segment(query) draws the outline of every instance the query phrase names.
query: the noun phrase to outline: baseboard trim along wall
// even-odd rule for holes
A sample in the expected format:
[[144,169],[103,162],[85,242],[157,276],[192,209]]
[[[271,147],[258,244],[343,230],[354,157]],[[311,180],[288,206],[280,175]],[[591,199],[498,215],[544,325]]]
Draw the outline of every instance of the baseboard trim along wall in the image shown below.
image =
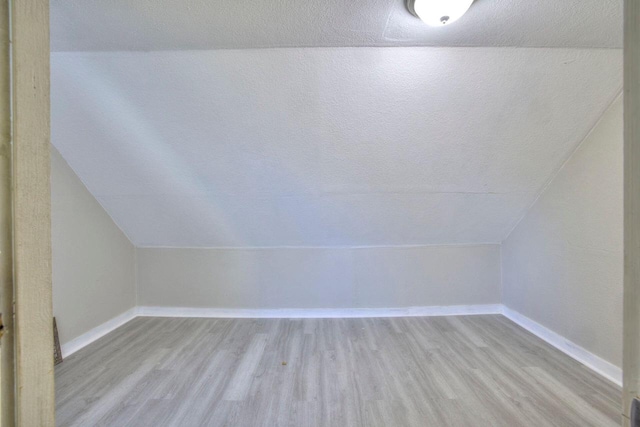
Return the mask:
[[61,345],[62,358],[67,357],[109,333],[133,319],[137,316],[137,307],[134,307],[94,328],[72,340]]
[[500,304],[488,304],[486,305],[436,306],[393,308],[314,309],[238,309],[171,307],[154,307],[142,306],[133,308],[127,311],[61,346],[63,357],[67,357],[138,316],[151,317],[192,317],[215,318],[339,318],[447,316],[494,314],[502,314],[510,320],[607,379],[620,386],[622,385],[622,369],[610,363],[545,327],[523,315]]
[[622,387],[622,369],[592,353],[562,336],[529,318],[503,305],[502,314],[510,320],[556,348],[617,385]]
[[355,318],[378,317],[405,317],[428,316],[445,316],[487,314],[497,314],[501,312],[501,304],[490,304],[484,305],[436,306],[394,308],[361,308],[327,309],[312,308],[306,309],[235,309],[211,308],[163,307],[148,307],[144,306],[138,307],[138,315],[154,317],[195,317],[218,318]]

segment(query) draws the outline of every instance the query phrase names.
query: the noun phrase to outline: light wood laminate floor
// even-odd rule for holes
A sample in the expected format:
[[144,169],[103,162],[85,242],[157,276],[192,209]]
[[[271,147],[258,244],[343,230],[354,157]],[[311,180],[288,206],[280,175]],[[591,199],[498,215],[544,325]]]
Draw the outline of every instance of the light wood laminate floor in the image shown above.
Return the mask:
[[137,318],[66,359],[56,370],[57,423],[61,426],[292,426],[393,426],[536,426],[619,426],[621,390],[502,316],[482,316],[342,319],[249,319]]

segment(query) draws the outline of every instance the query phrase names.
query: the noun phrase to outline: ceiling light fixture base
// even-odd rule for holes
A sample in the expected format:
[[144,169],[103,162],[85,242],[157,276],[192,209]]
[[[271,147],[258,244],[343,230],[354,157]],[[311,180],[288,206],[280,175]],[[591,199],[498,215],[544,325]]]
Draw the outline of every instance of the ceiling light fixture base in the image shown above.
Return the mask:
[[448,25],[456,21],[465,14],[472,4],[474,0],[406,0],[406,7],[409,12],[423,21],[429,26],[438,27]]

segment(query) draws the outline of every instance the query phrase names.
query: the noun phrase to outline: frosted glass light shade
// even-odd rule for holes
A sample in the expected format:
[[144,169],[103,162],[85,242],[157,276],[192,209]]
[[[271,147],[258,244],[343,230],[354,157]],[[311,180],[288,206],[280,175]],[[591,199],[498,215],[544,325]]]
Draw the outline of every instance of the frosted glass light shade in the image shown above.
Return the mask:
[[407,0],[407,6],[409,10],[427,24],[431,26],[439,26],[448,25],[454,22],[464,15],[474,1],[472,0]]

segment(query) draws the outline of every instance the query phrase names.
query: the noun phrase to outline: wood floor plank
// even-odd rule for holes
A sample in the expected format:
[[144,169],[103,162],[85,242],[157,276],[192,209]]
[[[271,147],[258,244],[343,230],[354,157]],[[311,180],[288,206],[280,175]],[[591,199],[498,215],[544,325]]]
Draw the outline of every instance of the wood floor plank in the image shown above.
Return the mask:
[[71,356],[56,368],[56,393],[57,421],[60,426],[299,426],[488,426],[618,426],[621,389],[500,315],[479,316],[346,319],[253,319],[137,318]]

